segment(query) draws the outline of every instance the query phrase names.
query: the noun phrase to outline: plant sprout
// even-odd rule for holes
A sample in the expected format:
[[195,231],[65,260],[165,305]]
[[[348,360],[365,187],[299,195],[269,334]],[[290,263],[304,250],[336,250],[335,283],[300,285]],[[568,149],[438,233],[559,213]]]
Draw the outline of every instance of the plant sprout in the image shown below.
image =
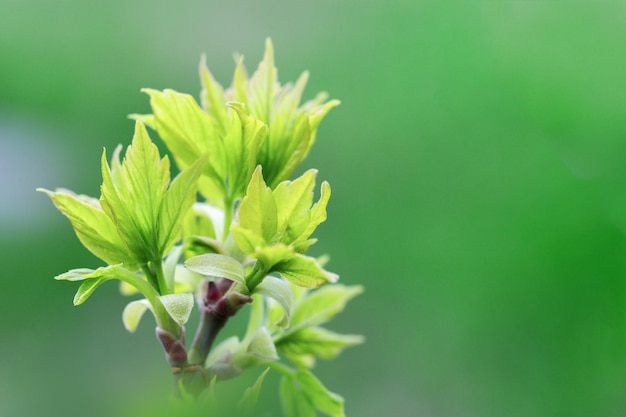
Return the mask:
[[[248,370],[260,369],[256,383],[242,394],[238,409],[241,414],[253,414],[265,375],[271,370],[281,375],[279,391],[283,413],[286,417],[315,416],[318,411],[333,417],[344,416],[344,399],[326,388],[312,372],[317,359],[332,359],[347,347],[363,342],[360,336],[334,333],[322,326],[345,308],[347,302],[362,292],[362,287],[337,285],[338,275],[325,269],[325,259],[306,255],[316,240],[311,236],[326,218],[331,189],[327,181],[321,183],[318,200],[314,198],[318,172],[312,168],[296,179],[289,179],[313,146],[320,121],[340,102],[320,93],[312,100],[302,103],[302,95],[309,75],[305,71],[294,84],[279,84],[272,45],[268,38],[264,58],[250,77],[239,58],[230,88],[221,87],[201,59],[201,105],[191,96],[171,90],[142,90],[149,96],[152,114],[131,116],[135,121],[134,137],[122,156],[121,144],[109,156],[105,149],[101,162],[102,184],[98,200],[63,189],[43,190],[71,223],[80,242],[107,265],[94,269],[76,268],[57,276],[56,280],[81,281],[73,303],[80,306],[106,281],[119,280],[122,295],[138,297],[129,302],[121,315],[127,331],[134,332],[147,311],[155,317],[156,333],[174,377],[178,397],[201,402],[210,413],[220,407],[213,387],[221,381],[235,377]],[[216,345],[216,337],[232,316],[248,309],[249,319],[244,336],[232,335]],[[161,156],[146,127],[155,131],[167,147],[181,173],[171,179],[169,156]],[[200,322],[191,339],[185,326],[196,304]]]

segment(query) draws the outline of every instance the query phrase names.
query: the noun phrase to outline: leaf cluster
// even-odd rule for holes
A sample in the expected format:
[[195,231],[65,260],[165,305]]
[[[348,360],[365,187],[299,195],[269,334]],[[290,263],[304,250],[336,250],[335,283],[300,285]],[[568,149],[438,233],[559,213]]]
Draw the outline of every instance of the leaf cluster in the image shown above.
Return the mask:
[[[331,188],[327,181],[321,183],[318,201],[314,201],[317,172],[313,168],[294,180],[288,179],[312,148],[320,121],[339,102],[319,93],[313,100],[300,104],[309,73],[305,72],[294,84],[279,84],[272,45],[268,39],[263,60],[250,77],[239,57],[231,86],[225,89],[214,79],[203,58],[200,67],[201,105],[192,96],[171,90],[142,90],[149,95],[152,114],[130,116],[136,120],[134,136],[121,160],[121,146],[114,151],[110,163],[104,150],[101,160],[102,183],[98,200],[63,189],[43,190],[70,221],[81,243],[107,265],[96,269],[77,268],[55,277],[60,280],[82,281],[73,302],[81,305],[104,281],[120,280],[123,295],[140,294],[144,297],[129,302],[122,315],[124,326],[132,333],[148,310],[156,318],[158,334],[170,366],[203,370],[212,382],[203,388],[206,393],[213,392],[215,381],[230,378],[249,368],[263,366],[283,374],[279,391],[286,416],[314,416],[317,410],[332,416],[343,416],[343,398],[327,390],[311,371],[317,359],[333,359],[345,348],[362,342],[361,336],[336,334],[323,326],[344,308],[347,302],[363,290],[358,286],[351,287],[335,284],[339,276],[323,268],[323,260],[307,255],[316,228],[326,220]],[[213,348],[213,340],[227,320],[252,301],[248,330],[241,340],[234,335]],[[155,130],[170,152],[181,173],[171,179],[169,156],[161,157],[145,126]],[[189,349],[184,343],[185,325],[196,304],[202,320]],[[267,370],[243,396],[241,412],[252,412]],[[183,376],[179,381],[181,396],[191,387]]]

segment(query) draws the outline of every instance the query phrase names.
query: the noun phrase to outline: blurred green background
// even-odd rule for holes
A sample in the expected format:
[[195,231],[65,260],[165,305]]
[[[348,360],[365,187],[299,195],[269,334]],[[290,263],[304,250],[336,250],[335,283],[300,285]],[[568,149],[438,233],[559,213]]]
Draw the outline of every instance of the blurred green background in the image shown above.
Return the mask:
[[[210,67],[222,84],[230,83],[234,52],[244,53],[249,70],[261,59],[265,36],[273,37],[281,82],[293,81],[306,68],[312,73],[307,98],[324,89],[343,102],[322,124],[316,145],[303,167],[317,167],[334,188],[327,222],[318,233],[317,254],[332,254],[330,269],[339,273],[346,284],[363,284],[367,289],[332,326],[333,330],[365,334],[368,343],[345,352],[337,361],[319,363],[317,373],[329,388],[346,396],[348,417],[624,416],[626,356],[626,50],[626,2],[507,1],[444,2],[411,0],[275,1],[58,1],[2,0],[0,26],[0,417],[47,415],[138,416],[161,410],[170,389],[169,371],[147,320],[133,336],[124,331],[120,318],[125,302],[113,284],[103,287],[82,307],[71,306],[76,285],[55,282],[51,277],[74,267],[99,267],[99,261],[82,248],[67,222],[35,187],[63,187],[98,196],[101,148],[130,143],[133,127],[126,114],[149,112],[148,97],[139,92],[140,87],[171,88],[198,96],[197,62],[204,52]],[[263,387],[264,405],[271,410],[276,396],[275,378]]]

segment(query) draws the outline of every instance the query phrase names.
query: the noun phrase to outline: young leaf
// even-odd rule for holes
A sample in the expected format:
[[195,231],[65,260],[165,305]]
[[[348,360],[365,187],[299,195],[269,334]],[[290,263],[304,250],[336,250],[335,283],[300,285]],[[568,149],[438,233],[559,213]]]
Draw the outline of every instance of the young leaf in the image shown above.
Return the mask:
[[210,158],[203,171],[204,175],[200,184],[201,192],[211,199],[220,200],[227,194],[226,186],[224,182],[226,171],[224,147],[213,121],[200,107],[192,97],[169,89],[162,92],[150,89],[143,89],[150,97],[150,103],[154,114],[157,131],[174,157],[178,166],[183,169],[193,164],[202,156],[210,152]]
[[253,355],[262,360],[259,363],[270,361],[279,360],[273,340],[265,327],[261,327],[246,349],[246,353]]
[[295,257],[296,254],[293,247],[280,243],[270,246],[257,247],[255,251],[251,255],[251,257],[258,259],[263,265],[269,268],[274,265],[290,260]]
[[280,382],[279,391],[282,411],[285,417],[318,417],[314,407],[308,399],[303,391],[296,386],[291,378],[283,377]]
[[119,233],[134,259],[140,264],[152,261],[161,260],[162,254],[159,246],[158,228],[161,202],[169,181],[169,162],[167,157],[161,160],[157,148],[150,140],[143,124],[137,122],[132,144],[128,147],[123,164],[118,167],[114,164],[111,171],[104,153],[102,160],[102,169],[103,181],[100,202],[103,209],[116,225]]
[[123,312],[122,317],[123,323],[125,327],[129,332],[134,333],[142,317],[146,310],[152,309],[150,303],[145,299],[139,299],[131,302],[127,304]]
[[254,172],[248,186],[246,195],[241,202],[239,209],[239,223],[241,227],[246,229],[268,242],[275,236],[277,228],[277,207],[271,190],[265,183],[263,179],[261,167],[259,165]]
[[214,254],[205,254],[190,258],[185,262],[185,266],[191,271],[214,278],[226,278],[245,285],[245,270],[242,264],[230,257],[224,255]]
[[100,278],[95,278],[86,280],[81,284],[74,297],[73,304],[77,306],[85,302],[98,287],[110,278],[102,277]]
[[230,120],[230,125],[223,139],[228,163],[227,177],[230,193],[230,198],[233,200],[241,198],[245,193],[252,174],[256,167],[256,159],[259,148],[266,138],[268,130],[266,125],[261,121],[246,114],[241,103],[234,103],[232,102],[227,104],[235,115]]
[[161,232],[159,236],[159,244],[161,253],[166,253],[178,239],[181,231],[183,218],[195,202],[198,188],[198,181],[207,158],[204,156],[184,170],[172,181],[163,198],[162,207],[160,211],[160,218],[162,221]]
[[332,417],[345,417],[344,408],[344,399],[340,396],[331,392],[310,372],[306,370],[298,370],[295,374],[295,379],[300,385],[304,394],[312,405],[318,410]]
[[298,238],[309,224],[310,220],[309,212],[311,208],[313,197],[313,192],[317,170],[311,169],[294,181],[285,181],[279,184],[273,194],[275,199],[278,212],[278,233],[281,237],[281,241],[288,242],[292,242]]
[[210,117],[213,118],[215,124],[218,126],[222,133],[225,133],[229,122],[229,118],[227,114],[225,105],[226,101],[224,95],[223,87],[216,81],[206,65],[206,57],[202,55],[200,66],[200,75],[202,86],[201,96],[202,106]]
[[268,372],[270,368],[268,368],[261,373],[252,387],[246,389],[243,395],[243,397],[239,404],[239,412],[243,415],[252,415],[256,406],[260,394],[260,390],[265,377]]
[[306,239],[308,239],[319,225],[326,220],[327,216],[326,208],[331,194],[331,189],[328,182],[324,181],[321,186],[321,195],[319,201],[313,205],[310,211],[309,222],[300,236],[294,241],[294,246],[305,245],[304,250],[299,250],[300,253],[304,253],[310,244],[306,246]]
[[324,269],[320,266],[315,258],[298,254],[291,259],[276,265],[272,268],[272,272],[279,273],[293,283],[300,286],[310,288],[315,288],[327,282],[336,282],[339,277],[335,274]]
[[255,293],[267,296],[277,301],[284,311],[284,320],[280,322],[280,326],[289,326],[294,301],[294,297],[290,287],[284,280],[275,277],[268,276],[254,289]]
[[[291,334],[285,338],[281,338],[276,343],[277,347],[291,358],[298,356],[306,356],[312,359],[316,357],[327,359],[331,359],[337,356],[345,348],[359,344],[364,340],[362,336],[352,335],[344,335],[336,333],[320,327],[308,327]],[[307,359],[308,363],[312,365],[311,360]]]
[[248,103],[252,114],[267,123],[270,119],[274,98],[279,86],[277,78],[277,71],[274,61],[274,52],[271,40],[268,38],[265,43],[265,52],[263,58],[254,74],[252,76],[249,81]]
[[77,195],[67,190],[59,189],[55,192],[44,189],[37,189],[48,195],[56,206],[70,221],[80,242],[91,252],[96,256],[109,264],[115,264],[124,263],[131,268],[135,263],[129,255],[124,243],[120,237],[115,225],[100,207],[98,200],[87,199],[86,197]]
[[159,299],[163,306],[174,321],[181,325],[185,324],[189,318],[189,317],[194,305],[194,296],[190,293],[183,293],[181,294],[171,294],[160,296]]
[[328,321],[343,310],[348,302],[353,298],[363,292],[362,286],[345,286],[337,284],[323,287],[313,292],[299,304],[292,317],[290,332],[294,332],[297,329],[307,327],[320,325]]
[[251,255],[261,249],[266,247],[267,243],[262,237],[258,235],[254,232],[239,225],[233,225],[231,229],[235,241],[238,247],[242,252],[246,254]]

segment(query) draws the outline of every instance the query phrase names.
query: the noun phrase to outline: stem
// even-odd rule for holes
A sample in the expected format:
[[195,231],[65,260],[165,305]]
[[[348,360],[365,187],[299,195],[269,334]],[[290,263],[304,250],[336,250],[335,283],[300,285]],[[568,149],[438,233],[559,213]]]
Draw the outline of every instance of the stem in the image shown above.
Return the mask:
[[288,377],[292,378],[294,375],[296,371],[284,364],[279,362],[271,362],[266,365],[269,367],[273,370],[287,377]]
[[160,291],[161,295],[169,294],[173,293],[167,284],[163,269],[163,265],[161,260],[156,262],[152,262],[155,270],[156,278]]
[[233,218],[233,202],[231,197],[227,197],[224,201],[224,207],[225,205],[224,214],[225,214],[223,228],[222,238],[222,242],[225,242],[230,232],[230,228]]
[[141,266],[141,270],[143,271],[146,276],[147,281],[148,281],[157,292],[159,292],[159,285],[157,279],[154,274],[150,268],[148,264],[142,264]]
[[246,279],[246,283],[249,293],[252,294],[254,289],[260,284],[267,274],[268,270],[260,263],[262,262],[257,261],[254,266],[252,270]]
[[195,364],[204,366],[212,346],[219,332],[227,322],[227,318],[216,315],[213,311],[203,310],[200,319],[188,356],[190,364],[195,365]]

